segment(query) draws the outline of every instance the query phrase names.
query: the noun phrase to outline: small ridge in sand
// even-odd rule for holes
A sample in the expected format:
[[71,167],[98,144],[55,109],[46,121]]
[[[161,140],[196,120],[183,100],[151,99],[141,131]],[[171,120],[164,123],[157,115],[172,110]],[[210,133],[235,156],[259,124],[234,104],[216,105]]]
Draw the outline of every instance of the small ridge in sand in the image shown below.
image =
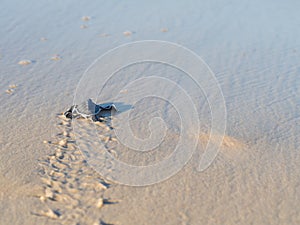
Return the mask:
[[16,84],[13,84],[9,85],[10,90],[11,89],[13,89],[17,88],[17,85]]
[[122,89],[122,91],[121,89],[119,93],[122,94],[127,94],[128,93],[128,89]]
[[89,27],[86,25],[82,25],[81,24],[80,29],[85,29]]
[[51,209],[46,210],[48,211],[44,211],[40,213],[41,216],[45,216],[51,219],[55,219],[59,218],[60,215],[59,212]]
[[12,89],[7,89],[5,92],[8,94],[11,94],[15,91]]
[[89,16],[84,16],[80,19],[83,21],[88,21],[92,18]]
[[28,65],[32,63],[32,61],[30,60],[22,60],[17,63],[20,65],[24,65],[22,66],[27,65]]
[[222,140],[222,142],[220,146],[222,148],[229,148],[234,149],[241,148],[245,147],[245,143],[242,142],[232,137],[225,135],[220,135],[208,134],[204,133],[200,135],[199,140],[202,144],[207,144],[209,140],[210,141],[214,143],[215,143],[220,140]]
[[56,61],[61,60],[61,57],[59,55],[55,55],[51,57],[51,60]]
[[132,32],[130,31],[124,31],[123,34],[125,36],[131,36],[132,34]]
[[13,90],[17,88],[17,85],[16,84],[12,84],[8,86],[10,88],[5,91],[7,94],[11,94],[15,91]]
[[202,148],[206,149],[208,145],[207,145],[209,142],[214,145],[220,145],[219,148],[218,156],[222,158],[225,158],[231,160],[239,160],[243,155],[243,153],[247,145],[246,143],[235,138],[230,136],[224,135],[212,134],[202,133],[199,137],[199,142],[202,147]]

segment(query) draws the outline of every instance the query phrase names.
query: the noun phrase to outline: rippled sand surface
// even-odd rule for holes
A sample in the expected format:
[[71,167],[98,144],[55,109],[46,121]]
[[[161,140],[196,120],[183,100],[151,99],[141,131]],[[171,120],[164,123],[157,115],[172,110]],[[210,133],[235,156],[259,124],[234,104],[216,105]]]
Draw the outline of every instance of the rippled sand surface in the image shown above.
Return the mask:
[[[300,4],[296,2],[250,1],[191,1],[181,2],[167,1],[163,3],[143,2],[91,1],[87,2],[66,0],[56,4],[52,2],[5,1],[1,2],[0,71],[0,120],[1,124],[0,137],[0,224],[177,224],[300,224],[300,158],[299,154],[300,136],[300,69],[299,15]],[[160,120],[149,121],[156,116],[166,119],[167,131],[156,152],[148,152],[144,155],[121,145],[114,131],[121,124],[94,123],[89,120],[78,120],[76,131],[71,121],[61,116],[61,112],[72,105],[76,87],[88,67],[101,55],[109,50],[126,43],[145,39],[174,42],[190,49],[200,56],[214,73],[224,96],[226,111],[226,126],[225,135],[216,158],[206,170],[198,172],[199,163],[209,139],[212,143],[219,141],[223,134],[210,130],[212,120],[206,97],[214,97],[214,93],[202,93],[183,71],[160,64],[150,64],[146,62],[126,67],[116,72],[106,84],[106,95],[97,101],[122,100],[121,111],[130,111],[132,120],[131,128],[138,137],[145,138],[153,131],[161,129]],[[181,170],[170,178],[152,185],[137,187],[123,185],[98,173],[86,157],[94,145],[90,141],[96,129],[99,140],[104,144],[102,150],[124,162],[141,166],[160,161],[171,154],[180,138],[180,116],[173,107],[168,108],[162,99],[143,99],[131,109],[127,104],[132,98],[143,96],[150,83],[140,81],[135,87],[125,85],[142,76],[164,76],[183,88],[195,103],[195,109],[199,112],[201,125],[199,133],[190,132],[185,141],[198,143],[191,158]],[[109,161],[107,167],[113,175],[117,167],[114,161]],[[92,85],[97,85],[104,75],[100,74],[91,78]],[[152,84],[163,92],[162,83],[152,79]],[[180,95],[175,91],[168,96],[169,100]],[[123,140],[135,144],[128,134]],[[190,61],[181,58],[188,66]],[[119,63],[113,59],[110,64]],[[160,133],[152,133],[160,138]]]

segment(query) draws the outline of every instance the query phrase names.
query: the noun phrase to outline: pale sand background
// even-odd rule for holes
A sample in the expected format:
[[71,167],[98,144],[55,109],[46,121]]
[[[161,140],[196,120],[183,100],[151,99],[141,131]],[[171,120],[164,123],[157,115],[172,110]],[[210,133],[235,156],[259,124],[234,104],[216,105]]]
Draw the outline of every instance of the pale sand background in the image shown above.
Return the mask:
[[[163,4],[155,3],[105,1],[101,2],[64,1],[60,2],[46,1],[2,1],[0,19],[0,72],[1,103],[0,198],[1,224],[36,224],[61,223],[31,214],[46,205],[36,198],[31,193],[39,193],[42,188],[37,159],[47,157],[54,149],[43,144],[43,140],[49,140],[57,134],[55,115],[72,103],[74,89],[82,74],[95,58],[112,48],[129,41],[156,39],[176,42],[193,50],[207,62],[215,73],[223,91],[228,112],[227,134],[245,142],[249,147],[235,154],[227,153],[220,154],[212,166],[202,174],[197,172],[197,154],[186,167],[175,176],[164,182],[144,188],[138,188],[114,185],[104,192],[104,198],[122,200],[117,203],[104,206],[96,216],[91,212],[90,218],[100,218],[107,223],[126,224],[299,224],[300,217],[299,199],[300,195],[299,146],[300,123],[299,34],[300,18],[298,14],[300,7],[299,1],[288,1],[280,3],[272,1],[186,1],[179,3],[168,1]],[[18,65],[19,61],[24,59],[34,60],[32,64],[25,66]],[[11,84],[19,85],[11,95],[5,92]],[[124,37],[123,32],[128,30],[134,32],[131,36]],[[61,60],[49,60],[56,54],[60,54]],[[91,21],[81,21],[84,15],[91,16]],[[169,32],[161,32],[161,28],[167,28]],[[106,37],[100,37],[104,33],[111,35]],[[43,36],[48,41],[40,41]],[[86,29],[79,28],[86,24]]]

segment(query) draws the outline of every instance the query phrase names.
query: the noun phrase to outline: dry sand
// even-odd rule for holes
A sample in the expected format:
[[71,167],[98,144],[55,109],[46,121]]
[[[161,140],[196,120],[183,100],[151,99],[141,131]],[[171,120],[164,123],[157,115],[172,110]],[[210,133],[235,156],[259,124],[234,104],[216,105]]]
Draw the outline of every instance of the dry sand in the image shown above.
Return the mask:
[[[299,67],[300,55],[298,2],[250,1],[190,1],[180,2],[168,1],[158,4],[138,1],[126,2],[109,1],[100,3],[96,1],[87,2],[66,0],[57,4],[50,2],[6,1],[1,2],[0,75],[1,128],[0,133],[0,224],[148,224],[300,224],[300,157],[299,152],[300,138],[300,90]],[[122,70],[123,75],[121,80],[117,74],[106,86],[120,91],[122,100],[142,93],[143,85],[134,92],[122,86],[136,76],[151,71],[174,78],[178,84],[183,85],[195,102],[204,124],[197,150],[188,164],[175,175],[164,181],[151,186],[139,187],[124,186],[107,180],[94,171],[86,162],[74,141],[70,121],[57,115],[72,104],[75,88],[85,70],[95,59],[108,50],[125,43],[145,39],[155,39],[179,43],[193,50],[205,60],[214,72],[223,92],[227,109],[227,126],[226,135],[220,151],[212,165],[200,174],[197,170],[200,156],[208,138],[207,130],[210,124],[209,109],[204,97],[192,88],[187,81],[180,79],[180,73],[173,75],[172,71],[159,67],[151,67],[146,64]],[[95,124],[101,140],[106,142],[106,150],[125,162],[143,164],[165,157],[173,149],[171,144],[163,146],[164,151],[152,154],[137,162],[137,153],[131,152],[126,148],[119,147],[111,129],[106,124]],[[167,134],[167,144],[179,137],[176,132]],[[149,110],[155,110],[156,102],[142,102],[140,108],[150,104]],[[88,139],[91,132],[83,128],[81,137]],[[136,125],[140,134],[147,134],[147,129]],[[113,96],[106,96],[101,101],[109,100]],[[82,125],[92,122],[81,120]],[[141,113],[136,119],[146,117]]]
[[41,201],[45,204],[44,210],[39,210],[33,213],[33,214],[55,220],[57,220],[62,224],[71,224],[75,222],[81,224],[101,224],[101,219],[98,215],[101,208],[106,204],[115,203],[109,199],[103,199],[103,192],[109,187],[109,183],[107,182],[87,164],[80,150],[76,147],[74,138],[72,134],[71,120],[60,116],[60,120],[58,124],[60,132],[56,135],[56,140],[49,141],[44,144],[50,144],[53,148],[54,152],[45,158],[40,160],[41,169],[40,174],[43,185],[43,193],[38,196]]
[[[25,190],[14,190],[18,193],[23,194],[38,198],[42,202],[42,206],[31,209],[31,214],[38,217],[42,217],[56,221],[60,224],[72,224],[75,222],[79,224],[98,224],[105,223],[101,211],[103,207],[107,208],[112,207],[123,200],[120,198],[113,198],[104,195],[109,188],[117,187],[116,183],[106,180],[88,164],[82,152],[89,149],[79,149],[76,143],[76,139],[72,127],[72,120],[67,118],[63,115],[57,115],[57,127],[58,133],[52,140],[44,141],[44,144],[50,146],[51,154],[41,158],[39,161],[40,169],[38,173],[41,179],[42,185],[31,191]],[[76,135],[81,134],[80,139],[88,138],[93,135],[93,129],[88,129],[87,125],[94,124],[99,135],[99,140],[101,140],[107,152],[114,155],[115,159],[121,159],[120,154],[124,154],[122,145],[119,145],[117,138],[112,131],[114,129],[109,123],[103,122],[96,122],[82,119],[78,121],[82,126],[76,128],[82,130],[76,131]],[[230,156],[230,159],[238,157],[240,151],[247,146],[245,144],[231,137],[225,136],[221,146],[221,155]],[[203,133],[199,138],[199,144],[203,147],[206,145],[209,139],[213,142],[217,137]],[[110,219],[113,224],[123,223],[123,220]],[[173,140],[179,137],[175,134],[171,134]],[[125,155],[127,159],[132,156]],[[146,159],[149,161],[149,154]],[[3,190],[7,193],[9,191]]]

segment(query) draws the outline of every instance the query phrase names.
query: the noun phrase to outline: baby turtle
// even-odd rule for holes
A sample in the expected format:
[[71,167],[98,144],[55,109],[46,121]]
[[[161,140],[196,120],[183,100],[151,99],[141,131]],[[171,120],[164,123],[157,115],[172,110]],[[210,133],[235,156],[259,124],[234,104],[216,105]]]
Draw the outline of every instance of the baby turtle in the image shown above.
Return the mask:
[[66,117],[72,119],[77,117],[86,119],[90,118],[94,121],[102,121],[104,117],[110,116],[111,112],[117,112],[117,110],[116,106],[112,103],[96,104],[92,99],[88,99],[88,101],[83,103],[79,105],[74,105],[69,108],[64,114]]

